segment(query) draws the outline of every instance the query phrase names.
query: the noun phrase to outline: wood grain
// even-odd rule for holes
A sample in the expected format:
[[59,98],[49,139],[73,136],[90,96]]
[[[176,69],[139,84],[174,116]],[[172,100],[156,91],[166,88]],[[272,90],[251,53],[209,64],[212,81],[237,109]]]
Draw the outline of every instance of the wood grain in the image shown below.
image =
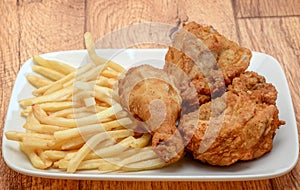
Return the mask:
[[235,4],[237,18],[250,17],[264,17],[285,16],[293,16],[300,15],[300,1],[298,0],[276,0],[272,1],[268,0],[233,0],[234,6]]
[[211,25],[228,38],[234,41],[238,42],[238,35],[236,30],[236,26],[234,13],[231,0],[216,1],[210,2],[212,1],[202,1],[192,0],[190,1],[186,1],[184,4],[188,17],[190,21],[195,21],[202,24],[207,25]]
[[[20,36],[19,31],[19,22],[18,8],[15,2],[2,2],[1,0],[0,5],[2,14],[0,18],[1,29],[0,32],[0,61],[0,87],[1,91],[0,102],[0,115],[1,127],[0,134],[2,138],[4,123],[12,88],[18,71],[20,66],[19,52],[20,48],[19,41]],[[0,186],[2,190],[4,187],[8,187],[10,178],[16,178],[22,175],[14,172],[7,167],[3,159],[1,150],[0,171]],[[0,145],[2,148],[2,142],[1,140]]]
[[21,49],[20,53],[21,63],[28,59],[34,54],[38,54],[50,52],[74,49],[83,49],[83,45],[84,19],[85,21],[84,14],[85,2],[80,0],[70,1],[57,0],[53,1],[20,1],[19,6],[20,22],[20,45]]

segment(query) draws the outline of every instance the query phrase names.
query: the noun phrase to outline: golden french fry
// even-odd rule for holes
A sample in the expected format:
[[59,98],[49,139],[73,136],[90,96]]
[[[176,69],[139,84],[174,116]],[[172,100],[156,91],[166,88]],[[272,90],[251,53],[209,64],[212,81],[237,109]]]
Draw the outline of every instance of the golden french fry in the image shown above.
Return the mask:
[[25,136],[27,137],[23,137],[22,140],[23,145],[26,146],[31,147],[37,149],[48,149],[55,144],[55,140],[44,139],[30,136]]
[[35,151],[35,150],[30,147],[27,147],[29,146],[22,144],[24,143],[20,143],[20,147],[21,151],[25,153],[33,165],[35,167],[39,169],[45,169],[49,168],[52,164],[51,162],[44,163],[43,161],[38,155]]
[[22,141],[26,138],[30,139],[31,138],[36,138],[38,139],[51,140],[55,138],[51,135],[45,134],[33,133],[19,132],[13,131],[9,131],[5,133],[6,138],[9,140]]
[[91,34],[88,32],[87,31],[84,35],[85,40],[85,44],[90,58],[96,65],[100,65],[105,64],[118,72],[123,72],[125,69],[121,66],[110,60],[108,60],[98,56],[96,53],[93,41],[92,40]]
[[41,153],[42,154],[49,159],[53,161],[58,161],[56,160],[64,159],[67,154],[71,152],[72,151],[66,151],[50,150],[46,150]]
[[[62,85],[65,87],[69,86],[73,84],[78,81],[83,82],[93,81],[97,79],[98,76],[103,68],[103,65],[99,65],[95,67],[93,64],[86,64],[88,65],[82,67],[81,71],[76,72],[73,79],[66,82]],[[88,67],[88,70],[87,68],[83,68],[86,67]]]
[[30,106],[34,104],[46,103],[47,102],[64,101],[68,100],[71,98],[69,97],[72,93],[72,87],[69,87],[65,89],[62,89],[51,94],[46,95],[42,96],[34,97],[35,98],[30,98],[22,100],[19,101],[19,104],[23,107]]
[[105,77],[110,78],[118,79],[121,74],[122,73],[119,73],[113,70],[106,70],[108,69],[104,70],[101,74],[102,75]]
[[61,73],[65,75],[75,71],[75,68],[69,65],[58,61],[52,60],[48,60],[43,58],[38,55],[34,55],[33,57],[33,61],[37,64],[43,66]]
[[123,171],[134,171],[149,170],[154,169],[161,168],[167,165],[167,164],[163,162],[160,158],[153,158],[155,159],[145,160],[138,162],[126,165],[125,165],[120,169]]
[[40,124],[35,126],[31,125],[30,126],[27,122],[23,127],[26,129],[39,133],[50,134],[54,134],[54,132],[65,130],[68,129],[63,127],[58,126],[48,125]]
[[65,119],[67,118],[49,116],[37,105],[33,105],[32,107],[34,116],[42,123],[44,124],[62,126],[62,127],[75,128],[73,127],[88,125],[97,123],[102,120],[114,115],[123,109],[122,108],[119,104],[116,104],[111,107],[98,113],[95,115],[89,115],[89,116],[77,119]]
[[76,113],[70,114],[66,116],[64,116],[68,119],[77,119],[89,116],[90,115],[92,114],[88,112],[82,112],[80,113]]
[[51,94],[57,91],[62,89],[64,87],[59,83],[57,84],[52,86],[45,91],[43,95],[46,95]]
[[26,75],[26,78],[30,84],[37,88],[38,88],[52,84],[53,82],[43,77],[42,77],[35,75]]
[[123,119],[111,121],[106,123],[89,125],[81,127],[73,128],[61,131],[58,131],[54,133],[54,137],[59,140],[67,139],[71,139],[76,137],[85,135],[101,133],[102,132],[107,131],[109,132],[112,128],[116,128],[120,126],[124,126],[130,124],[131,122],[132,121],[128,118],[121,118]]
[[57,117],[66,117],[71,114],[77,115],[78,113],[87,112],[91,114],[97,114],[95,113],[105,110],[103,109],[108,109],[105,107],[98,106],[94,107],[77,107],[79,108],[74,107],[63,109],[49,114],[52,116]]
[[109,78],[102,76],[100,76],[95,82],[96,85],[106,87],[111,88],[116,84],[117,80],[113,78]]
[[71,108],[70,109],[78,107],[79,105],[74,102],[70,101],[62,101],[60,102],[49,102],[41,103],[40,102],[39,107],[42,109],[47,112],[55,112],[67,109],[67,108]]
[[[127,137],[134,134],[133,133],[132,131],[124,130],[119,130],[117,131],[112,131],[100,133],[93,136],[89,139],[87,141],[84,145],[80,148],[75,157],[72,158],[68,164],[67,171],[69,173],[74,173],[77,169],[80,163],[99,143],[104,141],[108,139],[115,138],[122,138]],[[107,154],[110,154],[106,152],[104,152]]]
[[107,147],[96,150],[95,151],[96,154],[103,158],[107,157],[111,157],[117,155],[118,155],[127,149],[129,149],[128,148],[130,144],[134,139],[134,137],[130,136],[129,136],[118,143],[109,147]]
[[35,95],[41,95],[50,88],[58,84],[64,84],[69,81],[73,79],[75,76],[75,72],[71,73],[56,81],[46,86],[41,87],[32,91],[32,94]]
[[131,156],[124,159],[122,159],[121,163],[120,161],[120,165],[124,166],[129,164],[136,163],[140,162],[141,161],[154,159],[159,157],[157,155],[153,150],[143,151],[143,149],[139,150],[136,154]]
[[81,148],[83,145],[84,143],[85,145],[85,139],[84,139],[80,137],[79,137],[75,139],[73,139],[70,141],[62,145],[62,150],[73,150]]
[[34,65],[32,66],[32,70],[36,72],[37,73],[38,73],[51,80],[56,81],[64,77],[65,75],[53,70],[42,66]]
[[55,125],[69,128],[76,127],[76,120],[72,119],[68,119],[60,117],[58,117],[48,116],[46,112],[43,110],[37,105],[33,105],[32,107],[34,116],[42,123],[45,124],[51,125]]

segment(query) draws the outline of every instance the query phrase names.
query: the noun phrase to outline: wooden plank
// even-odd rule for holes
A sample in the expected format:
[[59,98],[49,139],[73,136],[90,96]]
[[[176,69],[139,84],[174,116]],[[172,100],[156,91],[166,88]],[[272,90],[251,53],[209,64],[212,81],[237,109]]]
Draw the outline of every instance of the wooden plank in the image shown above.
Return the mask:
[[251,189],[272,189],[267,180],[262,180],[260,181],[244,181],[210,182],[193,182],[185,181],[187,182],[173,181],[151,181],[153,182],[147,181],[80,181],[80,187],[84,187],[84,189],[98,189],[105,190],[118,189],[129,190],[136,189],[151,190],[161,189],[184,190],[198,189],[213,190],[218,189],[227,190],[231,190],[233,189],[238,190],[247,189],[251,186]]
[[[300,96],[299,92],[300,86],[300,73],[298,72],[300,64],[300,36],[299,32],[300,28],[300,17],[287,17],[283,18],[275,18],[253,19],[239,19],[238,22],[240,28],[241,44],[253,50],[264,52],[273,56],[278,59],[286,75],[294,104],[295,113],[298,127],[300,124]],[[276,178],[271,181],[275,189],[281,189],[294,187],[296,189],[300,186],[299,179],[300,164],[299,162],[290,174],[277,178]],[[298,133],[300,132],[298,128]]]
[[74,49],[83,49],[84,20],[85,2],[80,0],[74,1],[54,0],[56,1],[20,1],[20,20],[21,34],[20,38],[21,52],[21,62],[23,62],[29,58],[34,54],[39,54],[49,52],[60,51]]
[[[124,48],[136,46],[138,42],[154,42],[161,37],[155,34],[151,36],[148,35],[152,30],[158,26],[171,25],[175,27],[182,21],[186,19],[186,16],[184,12],[178,9],[177,5],[181,1],[163,0],[145,1],[133,0],[117,1],[119,0],[104,1],[93,0],[87,1],[86,22],[86,31],[91,32],[94,38],[98,43],[99,48]],[[111,37],[115,31],[119,31],[121,35],[115,38]],[[108,43],[101,43],[99,42],[104,39],[109,39]],[[153,47],[157,47],[157,44],[153,44]],[[151,25],[146,23],[152,22]]]
[[235,21],[233,9],[231,0],[215,1],[208,1],[202,0],[200,1],[196,0],[193,0],[189,1],[183,2],[189,19],[189,21],[194,21],[207,25],[211,25],[216,29],[222,34],[228,38],[236,42],[238,42],[238,34],[237,34]]
[[238,18],[251,17],[264,17],[283,16],[293,16],[300,15],[300,1],[298,0],[278,0],[274,1],[264,0],[233,0],[233,4],[235,5],[236,14]]
[[[16,1],[12,1],[6,2],[0,1],[0,9],[1,13],[0,21],[1,25],[0,36],[0,73],[0,89],[1,93],[0,98],[0,115],[1,127],[0,134],[2,138],[3,132],[4,123],[6,116],[6,114],[13,85],[20,65],[20,61],[18,53],[20,48],[18,43],[19,35],[19,22],[18,9]],[[9,169],[1,158],[0,166],[0,189],[10,189],[11,184],[11,180],[21,176],[21,175]],[[2,148],[2,141],[0,141],[0,145]],[[2,150],[1,152],[1,156],[2,158]]]
[[[177,26],[182,22],[189,20],[190,21],[195,21],[207,25],[212,25],[222,33],[232,40],[236,41],[238,40],[232,6],[231,0],[221,1],[216,1],[213,7],[210,2],[202,0],[198,1],[193,0],[189,1],[185,1],[179,0],[175,1],[169,0],[141,1],[134,0],[118,1],[117,0],[109,1],[101,0],[103,1],[90,0],[92,1],[87,1],[86,22],[86,30],[91,32],[95,41],[101,41],[104,37],[107,38],[113,31],[124,29],[126,36],[128,40],[136,39],[140,38],[145,39],[149,38],[147,33],[154,32],[146,29],[142,32],[135,33],[129,30],[127,32],[125,28],[134,24],[150,22],[166,24]],[[126,43],[122,43],[120,38],[114,38],[109,40],[109,43],[98,43],[98,46],[104,48],[111,47],[128,47]],[[218,18],[214,15],[218,13]],[[114,44],[111,43],[113,40]]]

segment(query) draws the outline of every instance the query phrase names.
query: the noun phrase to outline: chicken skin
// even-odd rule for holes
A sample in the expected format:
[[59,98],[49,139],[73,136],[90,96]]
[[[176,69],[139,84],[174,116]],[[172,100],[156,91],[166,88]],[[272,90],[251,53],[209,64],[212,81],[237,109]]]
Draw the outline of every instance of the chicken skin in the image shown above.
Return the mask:
[[134,117],[140,121],[139,127],[143,126],[143,129],[152,134],[152,145],[153,149],[162,160],[168,163],[172,163],[180,159],[183,155],[184,150],[183,141],[179,131],[176,126],[176,121],[180,113],[181,103],[182,102],[179,91],[178,91],[170,78],[164,71],[148,65],[143,65],[129,69],[124,78],[119,80],[119,95],[121,99],[121,103],[126,110],[131,113]]
[[[172,47],[170,47],[165,57],[166,64],[165,65],[164,70],[174,76],[173,70],[169,68],[171,64],[174,65],[180,69],[188,75],[191,83],[196,88],[198,95],[198,100],[200,105],[207,102],[212,98],[221,96],[225,92],[225,88],[231,83],[233,79],[245,71],[249,65],[252,54],[250,50],[239,46],[238,44],[229,40],[217,32],[213,27],[209,26],[205,27],[194,22],[189,22],[191,23],[184,24],[182,29],[179,30],[174,36]],[[184,102],[187,97],[182,97]]]
[[184,115],[180,122],[180,129],[183,133],[187,150],[193,154],[194,158],[206,163],[213,165],[226,166],[230,165],[240,160],[251,160],[259,157],[272,150],[272,143],[276,129],[285,122],[278,120],[278,110],[276,106],[277,91],[273,85],[265,82],[265,78],[254,72],[245,72],[238,77],[234,78],[231,85],[228,87],[226,92],[222,96],[202,105],[198,111]]

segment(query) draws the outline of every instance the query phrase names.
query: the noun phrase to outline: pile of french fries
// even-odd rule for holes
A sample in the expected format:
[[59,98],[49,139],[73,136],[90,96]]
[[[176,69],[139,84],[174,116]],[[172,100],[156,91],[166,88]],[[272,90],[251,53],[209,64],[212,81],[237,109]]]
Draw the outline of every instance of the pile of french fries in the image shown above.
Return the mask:
[[87,49],[91,62],[75,68],[67,64],[52,60],[47,60],[37,55],[33,57],[34,64],[31,69],[38,74],[26,76],[28,82],[37,88],[32,93],[34,97],[18,101],[20,105],[23,109],[21,115],[26,118],[26,122],[23,127],[26,132],[9,131],[5,133],[7,139],[20,142],[20,150],[27,155],[33,166],[39,169],[58,168],[69,173],[73,173],[79,170],[93,170],[97,169],[102,172],[119,171],[134,171],[152,169],[164,167],[166,164],[160,160],[151,147],[151,134],[143,134],[137,135],[126,126],[134,124],[128,115],[116,101],[113,88],[124,69],[119,65],[111,61],[100,57],[96,54],[90,33],[86,33],[84,37]]

